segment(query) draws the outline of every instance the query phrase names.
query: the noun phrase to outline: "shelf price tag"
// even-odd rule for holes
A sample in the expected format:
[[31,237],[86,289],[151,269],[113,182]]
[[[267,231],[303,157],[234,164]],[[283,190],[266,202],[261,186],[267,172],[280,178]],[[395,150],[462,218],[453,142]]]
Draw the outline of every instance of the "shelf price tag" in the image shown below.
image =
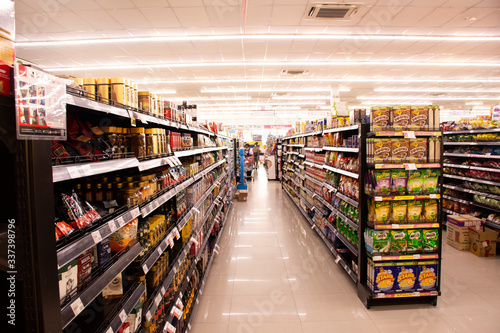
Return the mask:
[[164,327],[164,331],[168,333],[174,333],[176,332],[176,328],[168,322],[167,322]]
[[125,225],[125,221],[123,217],[121,216],[116,219],[116,222],[120,228],[121,227],[124,225]]
[[174,246],[173,236],[171,232],[167,237],[167,240],[171,248],[175,247]]
[[79,297],[75,302],[73,302],[70,306],[72,309],[75,316],[75,317],[79,315],[84,309],[85,308],[83,304],[83,303]]
[[335,263],[338,264],[339,263],[341,259],[340,255],[339,254],[335,260]]
[[413,292],[413,297],[419,297],[420,296],[420,292]]
[[162,248],[161,247],[160,245],[157,249],[158,256],[159,254],[161,256],[163,252]]
[[403,131],[403,134],[404,138],[414,139],[416,138],[415,133],[414,131]]
[[146,315],[146,321],[149,322],[150,321],[152,316],[150,312],[147,312]]
[[178,298],[175,304],[180,310],[183,310],[184,308],[184,306],[180,298]]
[[106,333],[114,333],[114,331],[112,327],[109,327],[106,331]]
[[78,166],[67,166],[66,169],[71,179],[74,179],[81,178],[83,175],[80,174],[80,171]]
[[122,309],[122,310],[119,315],[119,317],[121,321],[121,323],[124,323],[127,318],[127,314],[126,314],[125,310]]
[[118,228],[116,223],[115,220],[113,220],[109,222],[108,225],[109,228],[112,233],[114,233]]
[[142,267],[144,274],[148,274],[147,273],[149,270],[147,264],[144,264]]
[[178,306],[174,306],[172,309],[171,314],[172,314],[179,320],[183,313],[179,308],[176,307]]
[[179,240],[180,238],[180,234],[178,229],[176,228],[178,227],[174,227],[173,231],[172,231],[176,239]]
[[157,307],[160,302],[162,298],[162,295],[160,294],[158,294],[155,299],[155,304]]
[[420,259],[421,255],[420,257],[420,254],[414,254],[413,257],[413,259]]
[[95,244],[100,243],[102,241],[102,237],[99,231],[95,231],[91,233],[91,235],[93,239]]
[[407,163],[409,164],[404,164],[405,168],[407,171],[412,170],[417,170],[417,167],[415,163]]

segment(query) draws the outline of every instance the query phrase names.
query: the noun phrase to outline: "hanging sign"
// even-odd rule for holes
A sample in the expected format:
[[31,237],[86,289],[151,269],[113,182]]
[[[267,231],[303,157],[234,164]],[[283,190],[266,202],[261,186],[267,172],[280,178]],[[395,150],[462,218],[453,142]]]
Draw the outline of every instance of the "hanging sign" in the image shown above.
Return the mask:
[[15,64],[15,96],[17,139],[22,140],[28,139],[35,140],[61,140],[63,141],[67,139],[66,119],[66,85],[65,80],[32,68],[19,64]]

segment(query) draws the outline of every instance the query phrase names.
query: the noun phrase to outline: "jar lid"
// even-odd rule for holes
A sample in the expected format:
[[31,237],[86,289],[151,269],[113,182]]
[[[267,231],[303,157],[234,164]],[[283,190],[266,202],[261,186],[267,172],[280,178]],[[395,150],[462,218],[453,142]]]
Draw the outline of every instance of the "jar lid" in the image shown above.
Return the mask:
[[125,79],[122,77],[113,77],[110,79],[110,83],[113,84],[123,84],[125,83]]
[[145,128],[141,127],[138,127],[134,128],[130,128],[129,130],[131,134],[140,134],[145,132]]
[[92,78],[84,78],[83,80],[83,84],[86,85],[92,85],[96,84],[96,79]]
[[138,91],[138,96],[150,96],[150,92],[148,91]]
[[98,78],[97,80],[97,84],[102,85],[108,85],[110,83],[110,79],[108,78]]
[[123,183],[116,183],[116,188],[118,189],[122,189],[123,187]]
[[102,185],[103,184],[100,183],[96,184],[96,189],[102,189]]
[[154,129],[150,128],[149,128],[145,130],[145,134],[151,134],[149,135],[154,134]]
[[116,127],[112,126],[108,126],[110,127],[100,127],[103,132],[108,133],[116,133]]

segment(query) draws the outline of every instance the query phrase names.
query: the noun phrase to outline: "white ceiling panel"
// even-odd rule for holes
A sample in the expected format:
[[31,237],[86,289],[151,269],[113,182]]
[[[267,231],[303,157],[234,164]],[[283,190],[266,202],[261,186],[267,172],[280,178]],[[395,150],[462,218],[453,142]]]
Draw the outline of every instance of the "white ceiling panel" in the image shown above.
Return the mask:
[[483,18],[472,24],[471,23],[471,27],[478,28],[500,28],[500,9],[496,8],[491,14]]
[[140,11],[155,28],[163,28],[178,27],[182,27],[176,16],[171,8],[142,8]]
[[139,8],[149,8],[154,7],[161,8],[165,8],[169,6],[168,0],[132,0],[133,3]]
[[477,20],[481,20],[492,13],[491,8],[470,8],[456,16],[452,19],[444,24],[443,27],[462,28],[471,26],[474,21],[472,21],[469,19],[473,17]]
[[126,9],[137,8],[131,0],[99,0],[99,2],[100,6],[106,9],[114,10],[117,9]]
[[179,21],[183,27],[210,27],[210,21],[207,14],[205,8],[201,7],[175,7],[174,11]]
[[419,6],[420,7],[437,7],[442,5],[448,2],[450,0],[413,0],[409,5],[413,7]]
[[415,25],[421,20],[431,13],[434,9],[430,7],[406,7],[403,9],[386,24],[392,27],[396,26],[405,27],[410,27]]
[[119,23],[124,27],[127,27],[127,29],[149,29],[154,27],[151,22],[149,22],[146,18],[141,12],[136,9],[117,9],[109,11],[109,14]]
[[211,6],[207,8],[207,14],[211,23],[211,26],[217,27],[220,26],[237,26],[241,25],[242,21],[242,12],[239,7],[227,6]]
[[447,22],[453,19],[458,15],[467,9],[460,7],[443,7],[434,9],[426,15],[418,22],[418,26],[423,27],[441,27]]
[[203,7],[204,5],[202,0],[191,0],[187,1],[183,0],[168,0],[169,3],[171,7]]
[[245,53],[249,52],[260,53],[264,54],[266,52],[267,46],[267,41],[263,40],[264,41],[244,41],[243,44],[243,49]]
[[290,26],[295,26],[299,24],[305,11],[305,6],[277,6],[273,6],[272,15],[271,21],[273,25]]
[[113,18],[108,12],[101,9],[102,10],[90,10],[78,11],[78,15],[87,22],[95,29],[100,30],[110,30],[123,29],[124,27]]
[[246,23],[246,27],[257,26],[268,26],[271,22],[270,23],[272,12],[272,6],[260,6],[252,5],[251,1],[247,8]]
[[314,48],[317,42],[316,40],[294,40],[289,50],[289,52],[295,53],[296,52],[302,52],[307,51],[311,52]]

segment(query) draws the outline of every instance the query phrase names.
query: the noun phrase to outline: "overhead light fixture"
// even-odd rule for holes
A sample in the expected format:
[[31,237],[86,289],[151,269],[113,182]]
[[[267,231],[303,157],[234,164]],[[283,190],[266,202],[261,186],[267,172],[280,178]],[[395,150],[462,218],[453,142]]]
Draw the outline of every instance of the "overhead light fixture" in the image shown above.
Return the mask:
[[307,103],[303,102],[283,103],[276,102],[274,103],[239,103],[217,104],[197,104],[198,108],[205,107],[218,107],[239,106],[258,106],[262,107],[269,106],[288,106],[288,105],[292,106],[307,105],[324,105],[327,103],[325,102],[321,102]]
[[224,41],[239,40],[243,41],[258,40],[266,41],[273,40],[354,40],[370,41],[371,40],[426,41],[437,41],[464,42],[468,41],[479,42],[496,42],[500,41],[500,37],[496,36],[431,36],[427,35],[423,36],[415,35],[386,35],[364,34],[360,35],[344,34],[253,34],[249,35],[235,34],[228,34],[224,35],[202,35],[180,36],[159,36],[137,37],[113,38],[79,39],[42,41],[16,41],[16,47],[62,46],[79,45],[108,44],[139,43],[202,41]]
[[[392,100],[371,100],[369,101],[365,101],[361,103],[362,105],[375,106],[379,106],[394,105],[396,101]],[[407,104],[426,105],[430,105],[434,104],[430,101],[420,100],[409,100],[404,102]]]
[[218,98],[210,97],[176,97],[175,100],[184,101],[204,101],[208,102],[213,101],[225,101],[232,100],[230,101],[247,100],[251,100],[252,98],[247,96],[243,97],[242,96],[238,97],[225,97],[227,98],[222,97]]
[[484,104],[483,102],[479,101],[475,102],[467,102],[466,105],[475,106],[480,106]]
[[[282,88],[260,89],[256,89],[248,88],[250,89],[240,88],[235,89],[204,89],[199,92],[204,93],[228,93],[249,92],[253,93],[258,92],[313,92],[330,92],[334,89],[330,88],[306,88],[294,89]],[[350,89],[342,87],[343,88],[338,88],[338,92],[350,92]],[[293,80],[289,80],[290,82],[298,80],[294,79]]]
[[332,97],[330,96],[272,96],[272,99],[275,100],[324,100],[329,99]]
[[489,98],[479,97],[462,97],[458,96],[448,97],[432,97],[426,96],[428,97],[416,96],[379,96],[381,97],[375,96],[358,96],[357,99],[360,100],[391,100],[395,101],[416,100],[445,100],[443,101],[451,100],[451,101],[455,100],[459,101],[468,100],[500,100],[500,97]]
[[[197,79],[195,83],[211,84],[228,83],[255,83],[272,82],[270,83],[285,82],[287,83],[292,82],[300,83],[311,82],[339,82],[343,83],[354,82],[367,82],[410,83],[414,82],[425,83],[500,83],[500,79],[494,78],[471,79],[449,78],[426,79],[410,78],[400,78],[382,77],[378,78],[370,77],[353,77],[349,78],[305,78],[301,79],[293,78],[254,78],[232,79]],[[174,80],[152,79],[145,79],[147,80],[137,82],[137,83],[146,85],[147,84],[192,84],[194,80]]]
[[416,89],[410,89],[388,88],[375,88],[374,91],[377,92],[435,92],[458,93],[500,93],[500,89],[444,89],[438,88]]
[[500,62],[450,62],[400,61],[308,61],[296,62],[254,61],[232,62],[187,62],[166,63],[138,64],[88,66],[68,67],[43,67],[44,70],[51,72],[84,71],[88,70],[141,69],[168,68],[179,68],[208,67],[212,68],[217,67],[234,67],[265,66],[319,66],[323,67],[332,66],[392,66],[415,67],[420,66],[431,67],[500,67]]

